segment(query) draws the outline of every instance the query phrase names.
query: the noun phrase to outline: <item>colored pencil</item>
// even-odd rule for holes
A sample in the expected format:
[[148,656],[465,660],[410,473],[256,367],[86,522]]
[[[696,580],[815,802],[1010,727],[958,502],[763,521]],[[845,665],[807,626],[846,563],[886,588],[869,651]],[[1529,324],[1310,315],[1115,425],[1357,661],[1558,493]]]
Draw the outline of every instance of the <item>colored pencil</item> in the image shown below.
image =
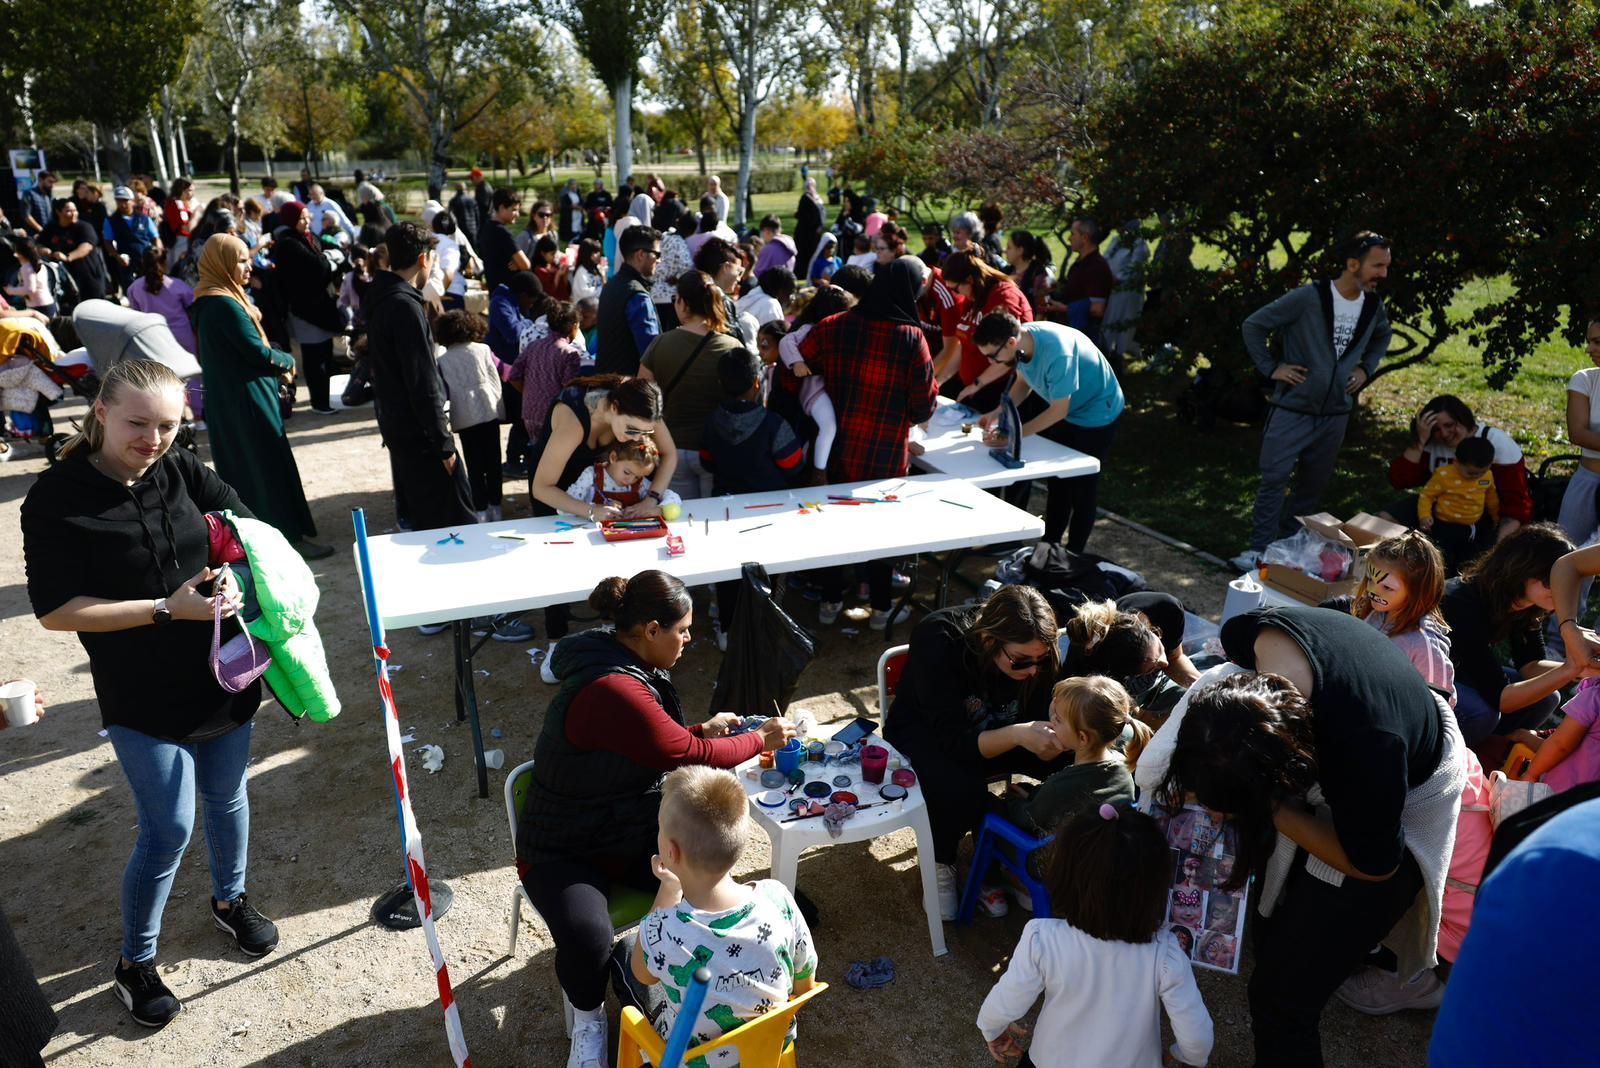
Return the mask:
[[944,503],[969,510],[973,510],[973,506],[957,502],[942,498],[939,499]]
[[766,528],[771,526],[774,524],[768,523],[766,524],[762,524],[754,527],[742,529],[740,533],[746,533]]
[[783,502],[775,502],[771,503],[752,504],[744,506],[747,510],[754,509],[762,509],[774,507],[779,507],[783,506]]
[[575,543],[571,541],[548,541],[543,544],[552,545],[570,545]]
[[507,540],[526,541],[527,539],[520,535],[508,533],[494,533],[493,537]]

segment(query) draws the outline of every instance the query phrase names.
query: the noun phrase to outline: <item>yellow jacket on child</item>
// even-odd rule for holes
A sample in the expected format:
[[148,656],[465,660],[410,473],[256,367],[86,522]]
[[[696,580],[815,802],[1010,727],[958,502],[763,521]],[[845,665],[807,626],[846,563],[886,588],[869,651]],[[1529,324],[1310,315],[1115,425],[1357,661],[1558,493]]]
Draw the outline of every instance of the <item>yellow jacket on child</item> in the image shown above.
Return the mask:
[[1491,520],[1499,519],[1499,501],[1491,472],[1486,470],[1478,477],[1471,479],[1464,477],[1458,462],[1452,462],[1437,469],[1421,492],[1418,503],[1418,519],[1434,518],[1442,522],[1464,525],[1475,525],[1487,510]]

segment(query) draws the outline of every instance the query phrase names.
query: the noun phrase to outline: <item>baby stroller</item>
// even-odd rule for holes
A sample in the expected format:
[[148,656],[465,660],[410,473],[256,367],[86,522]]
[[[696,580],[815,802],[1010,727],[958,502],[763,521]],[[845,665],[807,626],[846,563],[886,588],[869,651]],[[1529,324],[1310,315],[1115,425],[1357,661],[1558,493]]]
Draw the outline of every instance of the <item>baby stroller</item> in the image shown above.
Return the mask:
[[[74,387],[78,394],[92,399],[98,391],[99,380],[115,364],[127,359],[148,359],[165,365],[186,381],[199,376],[201,369],[196,358],[179,344],[162,316],[158,314],[137,312],[110,301],[94,299],[81,302],[72,312],[72,324],[84,348],[67,354],[59,363],[69,366],[86,358],[88,370],[80,380],[83,390]],[[195,427],[186,420],[180,428],[176,444],[195,450]],[[53,464],[58,447],[67,440],[67,435],[51,435],[46,446],[47,459]]]
[[10,459],[14,454],[9,446],[11,441],[47,440],[52,428],[48,406],[62,396],[67,388],[77,386],[68,369],[56,363],[63,357],[59,343],[46,326],[34,319],[17,317],[0,320],[0,413],[0,460]]

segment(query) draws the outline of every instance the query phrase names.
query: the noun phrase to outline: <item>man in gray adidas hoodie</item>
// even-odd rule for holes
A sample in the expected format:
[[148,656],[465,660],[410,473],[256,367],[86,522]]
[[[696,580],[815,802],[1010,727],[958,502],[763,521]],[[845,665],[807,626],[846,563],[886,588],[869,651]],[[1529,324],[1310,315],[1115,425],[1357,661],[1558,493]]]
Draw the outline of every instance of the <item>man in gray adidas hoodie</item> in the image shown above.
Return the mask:
[[[1242,570],[1253,570],[1266,545],[1280,536],[1285,493],[1293,477],[1289,516],[1317,513],[1344,437],[1355,396],[1371,379],[1391,340],[1391,329],[1376,288],[1387,276],[1391,258],[1388,238],[1362,231],[1346,244],[1343,270],[1339,278],[1304,285],[1248,316],[1241,331],[1255,368],[1275,382],[1260,452],[1261,481],[1255,503],[1249,546],[1232,562]],[[1267,345],[1273,331],[1280,332],[1282,357],[1276,357]]]

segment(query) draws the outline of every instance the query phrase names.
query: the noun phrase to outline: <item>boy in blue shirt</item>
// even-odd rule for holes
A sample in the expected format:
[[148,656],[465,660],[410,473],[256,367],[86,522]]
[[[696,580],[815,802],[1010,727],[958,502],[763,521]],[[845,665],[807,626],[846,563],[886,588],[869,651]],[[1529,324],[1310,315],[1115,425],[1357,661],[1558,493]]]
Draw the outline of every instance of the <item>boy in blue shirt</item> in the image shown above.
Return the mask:
[[[982,319],[974,334],[974,344],[992,365],[974,384],[979,387],[1015,371],[1009,394],[1023,419],[1022,436],[1037,434],[1102,461],[1109,452],[1125,402],[1113,369],[1094,343],[1081,331],[1046,320],[1023,324],[1007,312],[994,312]],[[1050,480],[1045,516],[1045,540],[1054,545],[1066,534],[1066,547],[1077,554],[1084,551],[1095,521],[1099,474]],[[1001,411],[997,409],[979,419],[990,445],[1003,444],[994,428]],[[1024,482],[1007,492],[1009,501],[1025,504],[1031,484]]]

